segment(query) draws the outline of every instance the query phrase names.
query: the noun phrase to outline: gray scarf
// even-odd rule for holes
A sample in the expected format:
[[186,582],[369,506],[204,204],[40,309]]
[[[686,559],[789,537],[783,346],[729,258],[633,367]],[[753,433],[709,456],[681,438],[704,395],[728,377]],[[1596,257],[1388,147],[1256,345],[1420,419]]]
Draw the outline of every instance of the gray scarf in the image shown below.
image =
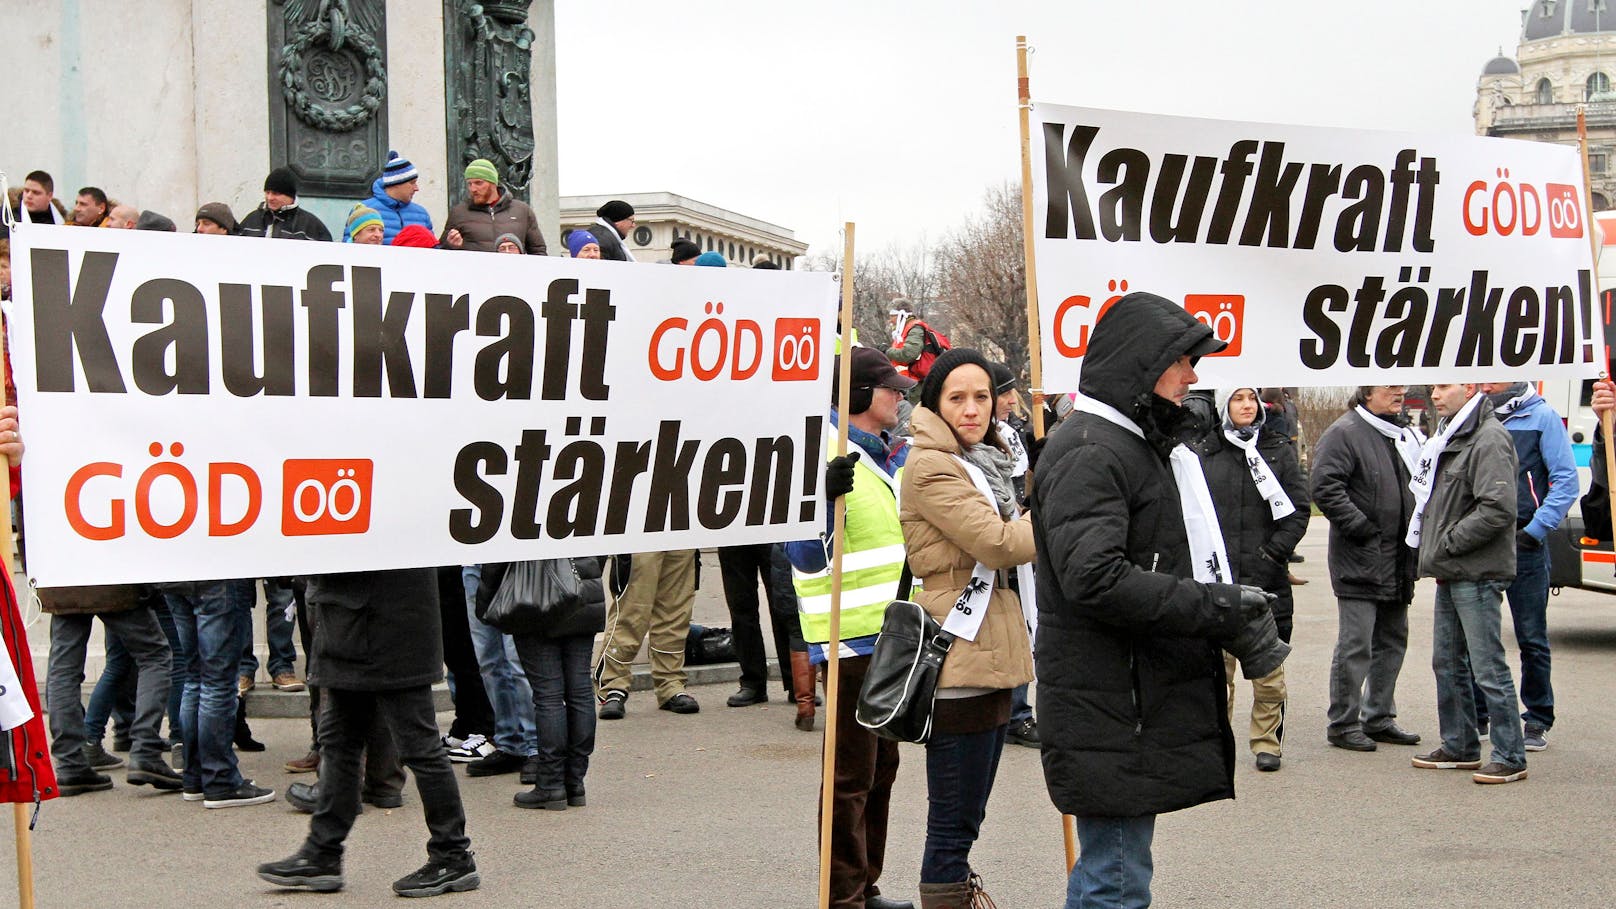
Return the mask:
[[1010,454],[995,446],[980,442],[964,450],[963,457],[982,470],[986,477],[993,494],[1001,518],[1008,521],[1016,518],[1018,514],[1012,482],[1012,474],[1017,460]]

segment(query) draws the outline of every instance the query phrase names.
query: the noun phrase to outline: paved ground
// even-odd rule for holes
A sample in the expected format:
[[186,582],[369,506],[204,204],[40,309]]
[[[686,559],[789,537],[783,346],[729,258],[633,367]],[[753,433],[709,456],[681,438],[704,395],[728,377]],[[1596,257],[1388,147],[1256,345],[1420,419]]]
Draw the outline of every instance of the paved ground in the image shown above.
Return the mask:
[[[1550,603],[1560,721],[1547,752],[1531,756],[1531,779],[1504,787],[1477,787],[1466,774],[1412,770],[1407,747],[1360,755],[1329,748],[1323,739],[1326,680],[1336,617],[1323,566],[1323,523],[1317,520],[1298,573],[1314,582],[1300,589],[1284,770],[1261,776],[1243,759],[1237,773],[1238,799],[1162,817],[1157,834],[1157,906],[1388,907],[1516,903],[1539,908],[1611,906],[1616,883],[1610,755],[1616,752],[1616,597],[1567,592]],[[472,836],[485,882],[479,893],[440,898],[443,905],[582,907],[812,907],[816,877],[814,820],[820,738],[795,731],[783,704],[726,710],[727,685],[696,689],[705,712],[685,718],[658,712],[645,693],[631,699],[627,721],[602,725],[586,808],[559,813],[521,811],[510,804],[515,778],[462,780]],[[350,840],[346,893],[333,897],[278,893],[253,877],[253,864],[290,853],[298,844],[307,820],[282,804],[218,811],[122,784],[115,791],[45,804],[34,840],[41,906],[391,906],[388,883],[423,862],[425,832],[413,792],[402,810],[366,812]],[[1046,800],[1037,753],[1013,746],[1005,756],[974,863],[1003,909],[1059,906],[1064,883],[1059,819]],[[924,753],[907,746],[896,794],[885,889],[913,897],[924,830]],[[1431,589],[1416,599],[1410,654],[1399,693],[1404,726],[1434,737],[1434,686],[1429,666]],[[306,725],[296,720],[259,720],[253,728],[272,746],[266,754],[242,756],[248,774],[279,789],[295,779],[279,767],[305,745]],[[0,858],[0,890],[14,885],[12,863]]]

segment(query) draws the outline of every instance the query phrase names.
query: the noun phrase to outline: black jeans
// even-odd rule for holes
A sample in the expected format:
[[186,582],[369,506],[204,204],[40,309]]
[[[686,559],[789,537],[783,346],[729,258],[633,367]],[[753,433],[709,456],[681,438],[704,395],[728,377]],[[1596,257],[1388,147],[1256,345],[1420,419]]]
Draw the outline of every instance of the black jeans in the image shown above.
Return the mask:
[[358,691],[330,688],[323,690],[320,726],[321,762],[320,797],[302,853],[321,862],[340,862],[345,839],[360,809],[362,756],[378,712],[390,730],[401,761],[413,774],[429,832],[428,855],[435,862],[459,861],[468,853],[470,842],[465,833],[465,817],[455,774],[439,733],[429,684],[389,691]]
[[513,641],[532,692],[537,734],[537,787],[550,792],[567,791],[573,793],[581,791],[595,743],[597,721],[591,675],[594,633],[585,633],[555,638],[524,634],[513,635]]
[[801,635],[797,601],[789,566],[776,544],[752,544],[719,548],[718,553],[725,596],[732,623],[733,638],[741,671],[740,687],[763,691],[767,689],[767,654],[762,636],[758,585],[761,577],[769,606],[773,639],[784,689],[789,695],[792,690],[792,675],[789,662],[789,650],[808,650]]
[[448,673],[455,714],[448,734],[456,738],[464,738],[474,733],[480,733],[492,739],[495,731],[495,715],[483,682],[480,667],[470,633],[461,565],[437,568],[444,660]]

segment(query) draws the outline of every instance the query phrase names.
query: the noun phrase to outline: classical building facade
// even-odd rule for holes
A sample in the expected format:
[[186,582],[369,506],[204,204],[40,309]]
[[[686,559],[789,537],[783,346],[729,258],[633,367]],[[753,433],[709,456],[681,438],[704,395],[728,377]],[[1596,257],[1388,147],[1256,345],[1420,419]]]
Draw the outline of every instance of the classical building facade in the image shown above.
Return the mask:
[[1576,115],[1579,107],[1585,108],[1589,143],[1590,188],[1594,210],[1610,209],[1616,198],[1616,94],[1616,11],[1608,0],[1535,0],[1522,13],[1521,36],[1514,58],[1502,54],[1487,62],[1479,79],[1473,112],[1478,134],[1577,145]]
[[571,230],[593,224],[599,207],[614,199],[625,201],[635,209],[637,226],[623,244],[640,261],[665,262],[669,260],[672,242],[676,239],[689,239],[705,251],[718,251],[734,266],[749,266],[766,259],[785,269],[795,269],[795,259],[808,251],[808,244],[795,239],[793,232],[777,225],[668,192],[609,195],[563,196],[560,200],[560,220],[562,237]]

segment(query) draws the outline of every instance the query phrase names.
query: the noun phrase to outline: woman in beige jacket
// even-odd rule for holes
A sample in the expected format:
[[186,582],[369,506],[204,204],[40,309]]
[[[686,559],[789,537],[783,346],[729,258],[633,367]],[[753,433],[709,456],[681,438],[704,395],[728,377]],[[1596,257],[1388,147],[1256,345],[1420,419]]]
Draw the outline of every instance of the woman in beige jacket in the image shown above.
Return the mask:
[[1031,648],[1019,600],[1005,582],[1006,571],[1034,560],[1031,520],[1018,512],[1010,476],[1014,461],[994,430],[994,392],[987,361],[975,350],[953,349],[933,363],[912,419],[914,442],[903,476],[899,510],[911,572],[922,586],[915,600],[957,637],[942,667],[927,755],[929,810],[920,889],[924,909],[972,907],[982,885],[969,866],[969,851],[977,837],[1005,741],[1013,688],[1032,680]]

